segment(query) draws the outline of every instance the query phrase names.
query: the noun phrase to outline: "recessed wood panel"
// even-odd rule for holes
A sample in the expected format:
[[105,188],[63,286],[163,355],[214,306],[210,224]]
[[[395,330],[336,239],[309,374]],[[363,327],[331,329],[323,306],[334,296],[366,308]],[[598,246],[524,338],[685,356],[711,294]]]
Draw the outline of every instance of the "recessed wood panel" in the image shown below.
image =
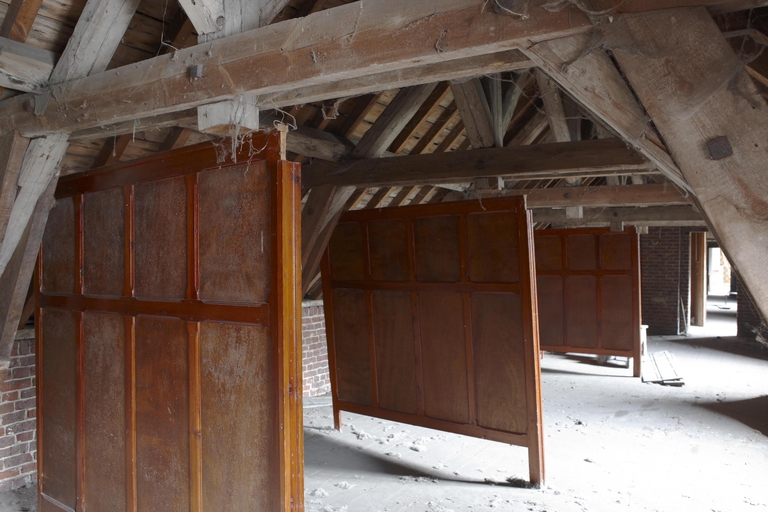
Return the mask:
[[521,296],[514,294],[500,294],[476,293],[471,295],[471,302],[474,360],[476,370],[477,421],[479,425],[493,429],[519,433],[525,433],[527,429],[525,365],[525,347],[523,335]]
[[163,180],[139,184],[135,186],[135,289],[137,297],[168,300],[185,298],[187,283],[187,197],[184,177]]
[[470,281],[478,283],[511,283],[519,281],[518,244],[518,218],[514,212],[471,213],[467,218],[467,241],[469,276]]
[[383,281],[408,281],[409,274],[407,223],[403,220],[389,220],[387,221],[375,221],[368,223],[369,257],[370,273],[372,280]]
[[272,352],[267,330],[262,327],[202,322],[200,335],[201,407],[203,432],[202,445],[203,510],[275,510],[275,493],[271,492],[278,484],[274,468],[277,463],[276,436],[276,412],[271,405],[276,389],[276,377],[271,370]]
[[42,342],[42,371],[44,384],[41,397],[41,406],[45,411],[45,417],[41,427],[42,460],[45,470],[42,474],[42,492],[69,507],[75,510],[77,498],[76,404],[77,398],[76,372],[78,355],[76,343],[77,321],[75,312],[47,309],[42,314],[43,328],[47,333]]
[[43,241],[44,246],[55,250],[43,251],[43,274],[42,287],[44,292],[59,293],[74,293],[76,275],[78,271],[75,260],[76,256],[76,241],[75,237],[76,225],[74,198],[57,199],[50,212],[46,226]]
[[329,243],[329,251],[331,255],[331,275],[334,280],[345,281],[363,280],[364,276],[364,266],[362,228],[361,224],[357,222],[340,222],[335,228]]
[[258,161],[202,172],[199,176],[199,236],[200,258],[200,298],[204,300],[238,302],[262,303],[268,301],[269,287],[270,245],[271,228],[269,218],[269,180],[265,161]]
[[565,279],[566,337],[568,345],[572,347],[582,347],[593,348],[597,347],[598,328],[597,323],[597,280],[596,276],[569,275]]
[[460,275],[459,220],[459,216],[438,216],[413,219],[415,254],[415,276],[418,281],[427,282],[456,282],[460,280]]
[[119,296],[123,294],[125,278],[125,204],[123,189],[116,188],[85,195],[83,207],[84,235],[84,290],[86,294],[96,295]]
[[125,437],[126,433],[125,417],[125,325],[123,317],[118,315],[87,312],[83,314],[84,350],[84,434],[87,441],[85,445],[85,501],[90,511],[126,511],[126,491]]
[[597,269],[597,236],[590,234],[583,234],[579,235],[570,235],[565,238],[567,258],[567,266],[568,270],[593,270]]
[[540,344],[543,346],[560,346],[564,344],[564,322],[565,316],[563,298],[563,277],[555,275],[539,275],[537,279],[537,288],[538,306],[540,318],[539,329]]
[[559,236],[537,236],[535,239],[535,248],[536,266],[537,272],[546,271],[557,271],[563,269],[562,248],[562,238]]
[[633,348],[635,326],[633,320],[634,313],[632,282],[631,276],[615,275],[606,275],[601,278],[601,328],[602,346],[611,349],[629,350]]
[[632,266],[632,236],[624,233],[618,233],[616,234],[604,234],[600,236],[600,240],[601,260],[600,265],[603,270],[630,270]]
[[373,291],[372,296],[372,313],[375,344],[377,385],[379,406],[385,409],[413,414],[417,413],[418,403],[416,384],[416,362],[413,328],[412,301],[410,292],[388,291]]
[[366,294],[363,290],[337,289],[333,291],[333,313],[335,319],[333,325],[336,356],[336,374],[339,399],[369,406],[372,402],[372,393],[369,338],[368,331],[368,317],[366,303]]
[[182,320],[164,317],[141,317],[136,317],[135,352],[136,369],[137,503],[139,512],[159,510],[189,511],[189,489],[190,475],[189,452],[189,406],[188,343],[186,325]]
[[436,291],[421,291],[418,298],[419,316],[421,336],[422,370],[424,383],[425,414],[429,417],[463,423],[469,420],[467,377],[466,342],[464,328],[463,299],[460,293]]

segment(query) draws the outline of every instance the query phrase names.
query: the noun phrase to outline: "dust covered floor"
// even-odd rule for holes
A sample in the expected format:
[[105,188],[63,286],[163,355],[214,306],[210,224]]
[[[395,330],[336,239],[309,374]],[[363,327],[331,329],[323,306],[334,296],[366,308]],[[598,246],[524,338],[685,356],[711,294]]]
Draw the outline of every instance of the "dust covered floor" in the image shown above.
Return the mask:
[[[677,369],[685,378],[685,387],[669,387],[642,383],[616,362],[597,367],[593,357],[548,355],[542,360],[547,480],[543,489],[524,489],[528,475],[526,449],[345,413],[343,433],[333,431],[329,397],[305,400],[306,507],[309,512],[438,511],[547,511],[551,512],[692,511],[738,512],[768,510],[768,386],[768,353],[728,338],[694,339],[664,337],[649,339],[650,351],[669,350],[676,355]],[[0,493],[0,512],[34,511],[34,489],[14,493]]]
[[597,367],[593,357],[547,354],[542,362],[547,478],[544,489],[520,488],[528,478],[526,449],[345,413],[343,433],[334,432],[328,398],[307,399],[305,413],[306,506],[308,511],[338,512],[399,511],[481,511],[490,510],[567,512],[576,511],[716,511],[723,512],[768,510],[768,387],[768,353],[730,339],[687,339],[680,336],[649,339],[649,351],[668,350],[676,355],[676,368],[685,378],[684,388],[642,383],[616,361]]

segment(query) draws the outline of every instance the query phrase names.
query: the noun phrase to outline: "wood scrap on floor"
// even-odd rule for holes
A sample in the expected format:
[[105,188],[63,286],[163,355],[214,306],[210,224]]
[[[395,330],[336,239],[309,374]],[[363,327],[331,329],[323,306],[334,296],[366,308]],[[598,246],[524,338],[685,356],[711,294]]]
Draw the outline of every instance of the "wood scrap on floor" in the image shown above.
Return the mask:
[[674,354],[667,351],[663,351],[650,354],[643,364],[643,372],[642,381],[648,383],[659,383],[665,385],[683,386],[685,384],[682,376],[678,374],[674,366]]

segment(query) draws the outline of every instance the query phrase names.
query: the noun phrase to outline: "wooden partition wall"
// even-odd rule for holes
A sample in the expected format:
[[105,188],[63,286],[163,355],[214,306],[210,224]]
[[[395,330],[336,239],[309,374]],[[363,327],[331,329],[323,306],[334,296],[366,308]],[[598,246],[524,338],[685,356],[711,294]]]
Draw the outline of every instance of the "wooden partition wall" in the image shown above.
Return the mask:
[[284,134],[277,132],[246,139],[235,163],[228,148],[204,144],[61,179],[46,230],[38,266],[37,352],[39,511],[44,512],[80,511],[97,512],[191,512],[303,510],[303,461],[300,360],[298,262],[294,240],[298,237],[299,165],[284,161]]
[[355,211],[345,214],[336,228],[323,262],[323,284],[335,421],[339,429],[341,410],[528,447],[530,478],[536,484],[544,480],[538,336],[530,222],[522,198]]
[[540,230],[535,232],[536,267],[541,349],[553,352],[569,352],[632,357],[634,362],[633,373],[636,378],[641,375],[640,323],[641,319],[639,248],[639,236],[634,228],[628,228],[621,232],[612,232],[606,228],[589,229]]

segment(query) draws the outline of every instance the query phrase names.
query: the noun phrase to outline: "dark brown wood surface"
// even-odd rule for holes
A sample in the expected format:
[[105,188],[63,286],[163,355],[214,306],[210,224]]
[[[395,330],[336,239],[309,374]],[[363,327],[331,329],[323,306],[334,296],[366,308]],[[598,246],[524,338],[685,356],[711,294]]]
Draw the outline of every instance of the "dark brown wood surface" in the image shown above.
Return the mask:
[[209,144],[176,150],[157,158],[111,166],[61,183],[38,262],[37,313],[40,317],[38,379],[40,435],[39,485],[41,510],[106,512],[255,510],[274,511],[303,510],[303,459],[299,330],[299,253],[290,248],[299,231],[299,165],[281,161],[284,133],[254,136],[265,150],[244,160],[217,162],[217,149]]
[[544,479],[538,335],[535,282],[532,276],[532,233],[523,198],[477,201],[353,211],[343,215],[332,237],[322,267],[335,422],[340,429],[342,410],[529,447],[530,480],[540,484]]
[[567,352],[634,357],[633,375],[639,377],[641,372],[640,335],[639,236],[634,228],[628,228],[621,232],[612,232],[606,228],[542,230],[535,232],[536,277],[538,282],[538,306],[541,329],[541,349],[553,352]]

